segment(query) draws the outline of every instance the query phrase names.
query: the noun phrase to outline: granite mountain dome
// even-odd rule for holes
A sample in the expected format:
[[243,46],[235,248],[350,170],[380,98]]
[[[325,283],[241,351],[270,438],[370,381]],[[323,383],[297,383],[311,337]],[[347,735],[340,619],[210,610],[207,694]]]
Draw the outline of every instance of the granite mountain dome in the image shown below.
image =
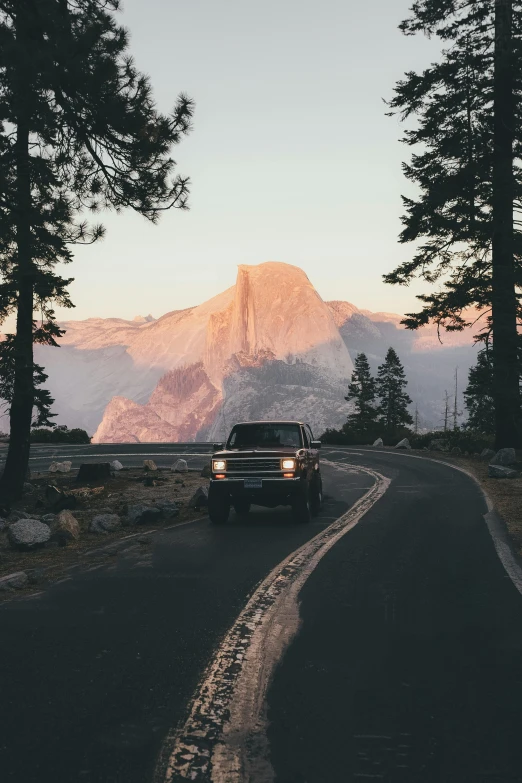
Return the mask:
[[167,441],[222,438],[236,420],[259,418],[302,418],[308,420],[318,435],[327,427],[338,427],[345,421],[349,406],[344,399],[356,352],[366,350],[374,370],[391,344],[400,353],[408,375],[410,396],[419,404],[422,423],[437,426],[444,389],[451,389],[454,367],[459,364],[462,380],[476,353],[471,340],[472,329],[439,343],[435,326],[412,333],[402,328],[399,315],[364,311],[345,301],[324,302],[301,269],[285,263],[269,262],[257,265],[240,265],[235,285],[199,306],[167,313],[159,318],[137,316],[134,320],[93,318],[63,323],[66,331],[59,350],[36,346],[36,360],[46,368],[59,422],[88,429],[97,442],[140,441]]
[[48,368],[49,384],[61,421],[95,431],[95,442],[187,440],[221,436],[236,418],[301,417],[310,421],[317,431],[343,423],[348,407],[343,397],[353,366],[348,349],[340,335],[332,313],[300,268],[282,263],[270,262],[253,266],[239,265],[236,285],[199,306],[166,314],[156,320],[91,319],[64,323],[65,333],[60,350],[38,349],[38,360]]

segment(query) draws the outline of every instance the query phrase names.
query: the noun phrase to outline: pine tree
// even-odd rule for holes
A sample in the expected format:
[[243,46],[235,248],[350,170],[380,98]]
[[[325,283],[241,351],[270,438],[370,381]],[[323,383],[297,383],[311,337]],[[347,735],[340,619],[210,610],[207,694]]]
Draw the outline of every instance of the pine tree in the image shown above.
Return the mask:
[[[29,437],[35,402],[41,401],[34,387],[44,380],[33,360],[33,342],[55,345],[60,332],[54,317],[54,305],[72,306],[66,289],[71,281],[55,274],[56,264],[72,262],[71,244],[97,241],[103,234],[103,228],[85,224],[83,214],[109,208],[130,207],[155,222],[164,209],[186,207],[189,180],[173,175],[174,162],[170,156],[170,150],[190,128],[192,102],[182,95],[170,116],[159,113],[154,105],[149,82],[135,67],[128,53],[128,33],[115,22],[114,14],[119,8],[119,0],[4,0],[0,7],[0,295],[0,323],[9,315],[16,316],[16,334],[8,338],[14,371],[11,390],[9,451],[0,485],[0,494],[7,500],[20,496],[29,458]],[[34,319],[35,310],[41,314],[40,326]]]
[[[464,392],[465,406],[468,413],[468,418],[464,428],[475,430],[484,434],[495,434],[494,393],[494,350],[485,348],[477,353],[477,363],[469,369],[468,384]],[[522,391],[522,335],[519,335],[518,344],[518,370],[519,384]]]
[[379,399],[379,422],[383,427],[387,435],[391,436],[398,433],[409,424],[413,424],[413,418],[406,407],[412,402],[405,390],[407,385],[404,369],[397,354],[391,346],[386,354],[385,361],[378,368],[378,375],[376,385],[377,395]]
[[348,394],[345,399],[354,402],[355,410],[348,417],[347,425],[349,429],[362,434],[374,432],[378,413],[376,406],[376,396],[375,381],[371,374],[367,356],[363,353],[359,353],[355,360],[351,381],[348,388]]
[[411,72],[396,87],[390,113],[419,120],[416,127],[406,130],[404,143],[420,149],[404,167],[405,176],[420,189],[419,197],[402,199],[406,210],[400,243],[416,242],[415,256],[384,277],[387,283],[407,284],[417,276],[431,284],[441,281],[439,290],[419,297],[424,306],[420,312],[409,314],[403,323],[413,330],[431,321],[443,329],[460,330],[474,321],[469,314],[475,307],[487,315],[480,338],[487,341],[492,334],[494,346],[494,387],[497,446],[522,444],[522,421],[516,365],[517,316],[522,320],[522,305],[516,294],[522,287],[522,234],[519,221],[512,217],[522,209],[522,171],[518,163],[522,155],[522,2],[518,0],[418,0],[412,7],[411,17],[400,25],[405,34],[437,35],[446,45],[440,61],[419,74]]
[[468,378],[468,384],[464,392],[465,404],[468,414],[468,418],[464,428],[474,430],[483,434],[493,434],[495,430],[495,424],[493,390],[493,375],[492,356],[484,349],[478,352],[476,365],[470,368]]

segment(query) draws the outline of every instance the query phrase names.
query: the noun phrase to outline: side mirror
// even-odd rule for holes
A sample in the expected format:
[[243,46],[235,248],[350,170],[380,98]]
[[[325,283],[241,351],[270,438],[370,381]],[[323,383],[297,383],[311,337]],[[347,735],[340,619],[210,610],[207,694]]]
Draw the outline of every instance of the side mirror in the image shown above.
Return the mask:
[[222,443],[214,443],[212,447],[214,451],[219,451],[223,449],[224,448],[224,444]]
[[311,443],[311,448],[316,449],[320,449],[321,447],[321,441],[319,440],[312,440]]

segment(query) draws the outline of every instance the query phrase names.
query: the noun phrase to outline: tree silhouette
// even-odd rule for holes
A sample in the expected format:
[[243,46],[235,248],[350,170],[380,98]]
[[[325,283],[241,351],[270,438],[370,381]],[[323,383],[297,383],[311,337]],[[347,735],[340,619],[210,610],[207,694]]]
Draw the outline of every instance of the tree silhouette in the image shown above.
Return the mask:
[[378,368],[378,375],[376,383],[377,395],[379,399],[379,422],[383,427],[387,435],[393,435],[408,425],[413,423],[413,418],[406,407],[412,402],[405,390],[407,385],[403,367],[397,354],[391,346],[387,352],[384,362]]
[[[71,244],[97,241],[104,232],[100,226],[89,227],[81,216],[107,208],[132,208],[154,222],[165,209],[186,207],[188,180],[175,175],[170,150],[190,128],[193,106],[189,99],[182,95],[170,116],[159,113],[155,106],[148,79],[137,71],[128,53],[128,33],[115,22],[114,14],[119,8],[119,0],[3,0],[0,6],[0,268],[0,322],[12,313],[16,318],[16,333],[12,338],[14,373],[10,411],[10,442],[5,468],[0,484],[0,494],[7,500],[20,496],[29,456],[29,436],[35,399],[33,341],[55,345],[61,333],[55,321],[53,306],[72,306],[66,288],[71,281],[55,274],[56,264],[72,262]],[[39,327],[34,320],[35,309],[42,315]]]
[[464,392],[465,406],[468,413],[468,418],[465,424],[466,429],[471,429],[484,434],[493,434],[495,429],[493,389],[493,373],[492,358],[485,349],[478,352],[476,365],[470,368],[468,376],[468,383]]
[[496,0],[490,3],[462,0],[419,0],[412,6],[411,17],[402,23],[401,30],[409,36],[419,32],[437,36],[447,45],[440,60],[421,73],[410,72],[397,85],[389,109],[403,119],[417,118],[417,126],[406,131],[404,140],[408,146],[420,148],[403,167],[406,177],[420,189],[420,196],[403,199],[405,210],[400,243],[416,242],[415,256],[384,277],[389,284],[407,284],[417,276],[432,285],[440,281],[440,289],[418,297],[423,304],[422,311],[409,314],[403,323],[413,330],[433,320],[443,329],[460,330],[474,321],[473,307],[487,314],[480,337],[486,341],[492,333],[495,348],[493,369],[497,446],[522,445],[520,397],[516,365],[517,317],[522,318],[522,309],[518,293],[522,286],[522,236],[518,217],[522,208],[522,173],[519,163],[522,153],[522,3],[518,0]]
[[375,430],[378,413],[376,405],[376,392],[375,381],[371,374],[367,356],[363,353],[358,353],[354,363],[354,369],[348,389],[348,395],[344,398],[348,401],[353,401],[355,409],[348,417],[347,425],[349,429],[362,433],[370,433]]

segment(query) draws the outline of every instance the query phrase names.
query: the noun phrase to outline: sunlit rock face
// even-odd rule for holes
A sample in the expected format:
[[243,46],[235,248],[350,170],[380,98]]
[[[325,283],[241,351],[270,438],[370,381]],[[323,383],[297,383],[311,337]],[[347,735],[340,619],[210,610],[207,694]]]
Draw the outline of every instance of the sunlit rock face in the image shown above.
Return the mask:
[[303,271],[288,264],[270,262],[254,266],[240,265],[236,285],[204,303],[184,310],[170,312],[156,320],[151,316],[138,316],[132,320],[95,318],[62,324],[66,330],[60,350],[36,345],[36,362],[45,366],[59,423],[86,429],[97,442],[221,440],[236,421],[263,418],[300,418],[309,422],[317,435],[327,427],[340,427],[346,420],[349,404],[344,400],[357,352],[366,351],[374,373],[391,345],[397,350],[407,372],[409,394],[419,406],[422,426],[439,426],[445,390],[453,389],[455,366],[459,366],[460,390],[464,388],[468,370],[477,355],[471,337],[476,327],[462,334],[442,335],[442,346],[433,325],[414,333],[403,328],[400,315],[361,310],[347,301],[323,302]]
[[[49,370],[51,392],[56,399],[61,422],[95,431],[94,442],[128,442],[183,441],[222,438],[236,420],[277,417],[307,420],[318,433],[328,426],[341,426],[349,407],[344,399],[353,364],[330,309],[322,300],[302,270],[287,264],[271,262],[254,266],[240,265],[236,285],[200,306],[170,313],[156,320],[139,316],[130,322],[120,319],[95,319],[67,323],[61,350],[40,349],[40,360]],[[68,355],[68,368],[63,366],[63,356]]]
[[96,432],[94,442],[172,442],[193,440],[195,433],[207,431],[214,420],[221,401],[221,396],[204,371],[202,363],[172,370],[162,377],[146,405],[140,405],[123,397],[114,397],[105,410],[102,422]]

